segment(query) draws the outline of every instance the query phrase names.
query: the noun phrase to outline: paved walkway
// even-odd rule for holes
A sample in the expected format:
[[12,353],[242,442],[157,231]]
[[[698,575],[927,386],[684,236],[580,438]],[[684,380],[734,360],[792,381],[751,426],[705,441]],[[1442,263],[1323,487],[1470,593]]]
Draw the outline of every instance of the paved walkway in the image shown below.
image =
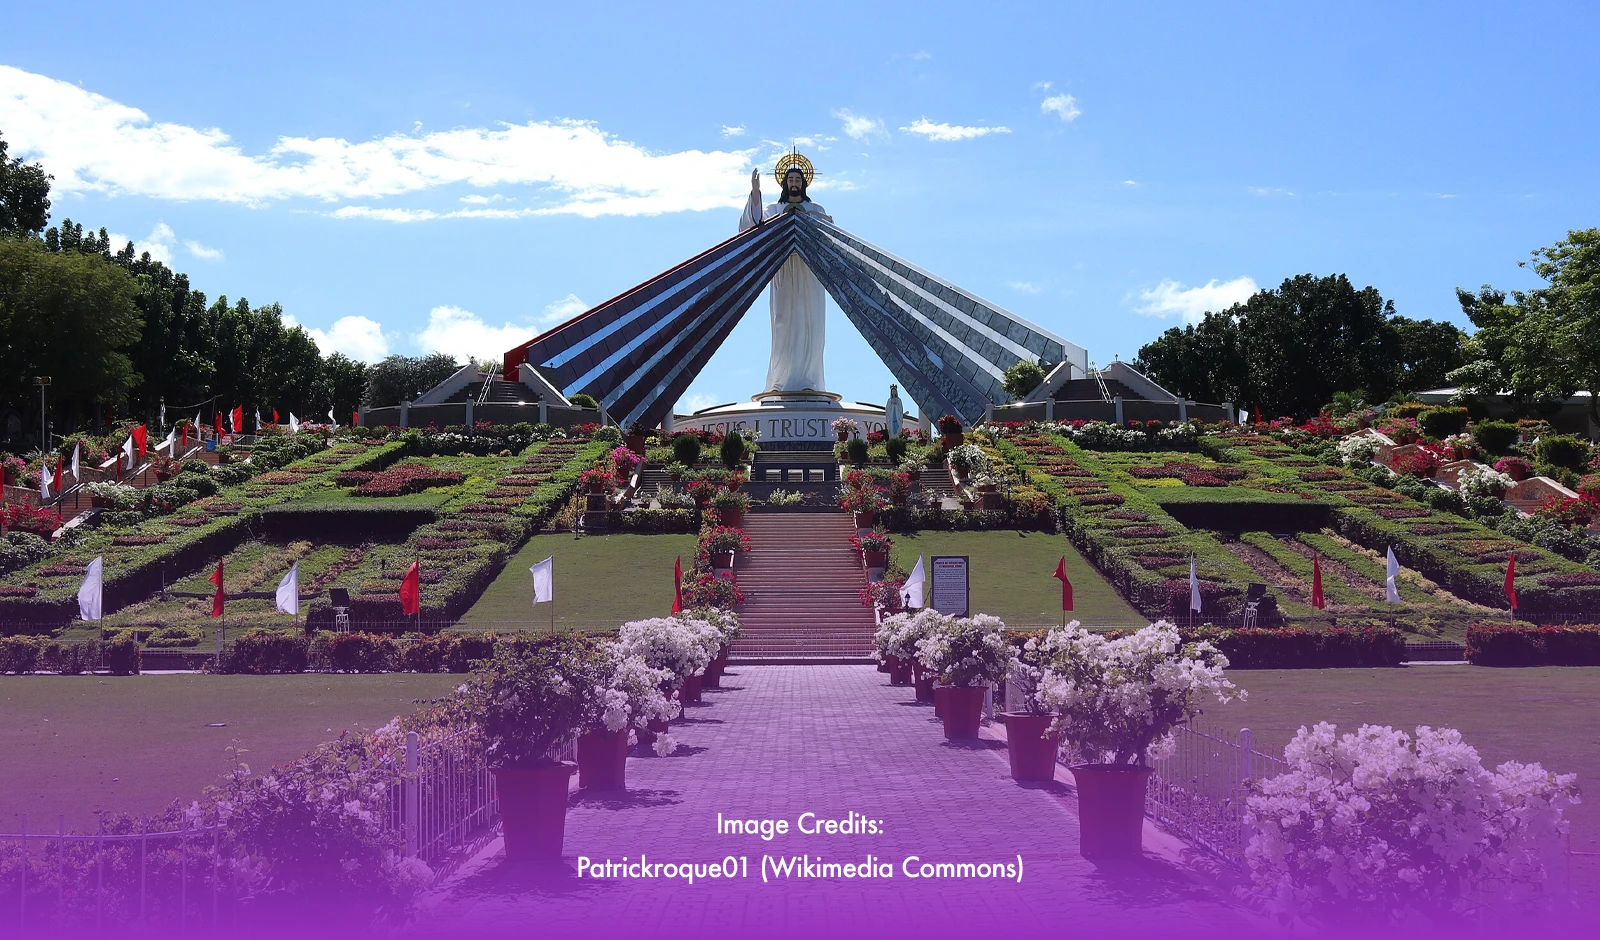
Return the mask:
[[[630,758],[626,794],[575,794],[568,818],[564,865],[557,867],[510,864],[501,855],[457,878],[420,927],[421,932],[453,935],[644,936],[857,935],[930,937],[979,930],[1002,938],[1111,930],[1121,937],[1255,935],[1259,926],[1185,871],[1158,859],[1101,865],[1078,858],[1075,799],[1059,784],[1025,788],[1010,780],[1004,746],[994,739],[959,746],[946,742],[929,706],[915,705],[910,688],[894,688],[871,666],[738,666],[673,728],[681,747],[670,758]],[[577,857],[638,861],[643,854],[652,862],[717,862],[730,855],[748,858],[748,879],[656,882],[578,879]],[[762,855],[858,863],[870,855],[893,865],[894,878],[761,882]],[[900,867],[908,855],[928,862],[1023,863],[1023,879],[911,880]],[[879,835],[799,835],[795,820],[809,811],[826,820],[857,813],[883,824]],[[787,819],[792,831],[767,843],[757,836],[716,834],[718,812],[725,818]]]

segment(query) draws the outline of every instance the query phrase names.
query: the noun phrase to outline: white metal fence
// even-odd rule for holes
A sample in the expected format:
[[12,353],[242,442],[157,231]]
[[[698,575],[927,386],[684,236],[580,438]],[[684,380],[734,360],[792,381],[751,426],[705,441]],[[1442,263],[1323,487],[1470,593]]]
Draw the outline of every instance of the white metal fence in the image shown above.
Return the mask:
[[1236,736],[1220,729],[1180,725],[1174,732],[1176,748],[1171,756],[1153,762],[1155,771],[1151,778],[1146,812],[1176,835],[1236,865],[1244,865],[1244,849],[1249,838],[1244,819],[1249,782],[1285,772],[1289,767],[1285,762],[1254,749],[1250,729],[1241,729]]

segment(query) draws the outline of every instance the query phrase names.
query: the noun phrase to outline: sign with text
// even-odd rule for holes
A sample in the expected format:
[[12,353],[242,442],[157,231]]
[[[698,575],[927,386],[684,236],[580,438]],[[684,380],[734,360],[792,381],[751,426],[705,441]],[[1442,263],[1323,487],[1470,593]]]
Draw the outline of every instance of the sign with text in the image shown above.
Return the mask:
[[970,615],[969,586],[969,556],[932,556],[931,561],[932,587],[931,592],[931,607],[942,614],[965,617]]

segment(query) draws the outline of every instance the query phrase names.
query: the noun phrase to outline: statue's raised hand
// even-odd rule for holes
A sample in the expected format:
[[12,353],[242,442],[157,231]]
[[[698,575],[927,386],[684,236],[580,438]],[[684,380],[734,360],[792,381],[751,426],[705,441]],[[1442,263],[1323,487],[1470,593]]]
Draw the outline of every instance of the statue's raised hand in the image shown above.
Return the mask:
[[759,193],[760,189],[760,169],[758,168],[752,170],[751,180],[753,193]]

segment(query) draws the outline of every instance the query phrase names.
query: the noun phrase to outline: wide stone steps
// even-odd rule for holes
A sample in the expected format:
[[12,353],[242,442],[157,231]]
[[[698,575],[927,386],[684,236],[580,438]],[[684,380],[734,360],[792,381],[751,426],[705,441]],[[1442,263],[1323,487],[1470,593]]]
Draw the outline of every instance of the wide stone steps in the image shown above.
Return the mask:
[[743,635],[730,652],[730,661],[750,663],[813,662],[862,662],[869,661],[875,624],[871,609],[861,605],[858,592],[866,580],[858,556],[847,544],[854,530],[850,516],[843,512],[786,513],[751,511],[743,524],[752,541],[752,550],[739,558],[735,573],[746,600],[739,611]]

